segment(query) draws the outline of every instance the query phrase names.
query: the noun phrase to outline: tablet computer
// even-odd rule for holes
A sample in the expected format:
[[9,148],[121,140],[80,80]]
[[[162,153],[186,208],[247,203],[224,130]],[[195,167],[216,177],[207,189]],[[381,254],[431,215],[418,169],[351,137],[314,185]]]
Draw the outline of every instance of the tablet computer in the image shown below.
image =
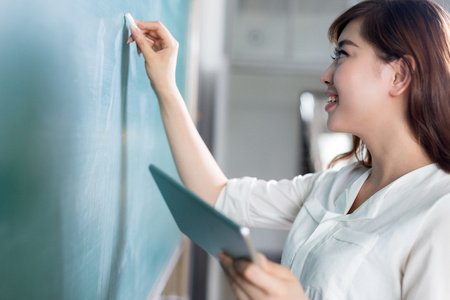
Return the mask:
[[153,165],[150,165],[149,169],[174,219],[180,230],[195,243],[217,259],[217,254],[223,252],[235,259],[246,259],[258,264],[257,254],[250,240],[249,236],[250,232],[248,228],[240,226],[207,203],[181,184],[176,181],[160,169]]

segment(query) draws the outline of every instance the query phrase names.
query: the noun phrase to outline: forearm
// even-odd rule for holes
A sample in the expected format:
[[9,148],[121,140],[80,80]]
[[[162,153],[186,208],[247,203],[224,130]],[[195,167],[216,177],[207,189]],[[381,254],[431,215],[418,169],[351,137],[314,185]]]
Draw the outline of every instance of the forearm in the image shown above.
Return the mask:
[[176,87],[168,89],[158,89],[165,91],[158,93],[161,115],[169,143],[176,166],[182,181],[192,191],[213,206],[221,190],[226,184],[228,180],[218,165],[199,134],[191,118],[181,95]]
[[227,179],[217,164],[201,138],[189,114],[185,104],[175,82],[176,59],[178,50],[178,43],[161,22],[146,22],[135,20],[139,29],[130,27],[132,35],[127,42],[136,41],[137,45],[144,55],[147,74],[154,90],[158,97],[163,122],[175,163],[182,181],[192,191],[213,206],[221,190],[227,184]]

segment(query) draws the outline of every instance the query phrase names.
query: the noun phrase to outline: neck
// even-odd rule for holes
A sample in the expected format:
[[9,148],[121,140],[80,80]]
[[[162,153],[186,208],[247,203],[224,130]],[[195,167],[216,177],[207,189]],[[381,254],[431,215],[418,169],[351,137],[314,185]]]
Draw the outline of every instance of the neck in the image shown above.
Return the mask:
[[369,179],[374,189],[381,189],[402,176],[410,172],[427,165],[433,163],[423,149],[412,136],[412,135],[408,130],[408,134],[404,134],[404,132],[397,134],[393,133],[389,134],[384,133],[381,139],[369,139],[365,142],[372,156],[372,171]]

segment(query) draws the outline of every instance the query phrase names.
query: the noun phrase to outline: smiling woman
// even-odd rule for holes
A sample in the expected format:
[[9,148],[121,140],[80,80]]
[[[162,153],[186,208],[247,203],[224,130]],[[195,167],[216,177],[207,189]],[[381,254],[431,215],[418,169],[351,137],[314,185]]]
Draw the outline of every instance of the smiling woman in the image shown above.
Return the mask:
[[[374,49],[379,59],[386,63],[402,60],[411,76],[407,102],[407,121],[414,137],[425,150],[432,161],[436,161],[445,171],[450,172],[450,132],[445,128],[450,128],[450,119],[448,115],[450,108],[448,97],[450,93],[449,79],[450,57],[449,48],[450,44],[449,35],[449,15],[442,7],[431,1],[386,1],[365,1],[363,5],[353,7],[334,21],[329,30],[330,42],[337,43],[343,31],[352,20],[362,20],[361,29],[361,35]],[[360,149],[365,147],[364,142],[358,137],[354,135],[353,150],[338,157],[335,161],[356,156],[364,166],[371,166],[371,152],[365,152],[365,158],[358,155]]]
[[[450,104],[447,97],[450,93],[450,17],[439,5],[427,0],[371,0],[360,2],[337,18],[329,30],[330,40],[337,46],[333,61],[322,77],[330,101],[326,106],[329,129],[354,134],[354,150],[339,156],[335,160],[357,156],[359,161],[339,170],[331,169],[314,174],[298,176],[291,180],[265,181],[247,177],[228,180],[202,141],[189,116],[174,82],[173,62],[179,45],[161,23],[154,22],[137,22],[144,35],[135,30],[132,35],[145,57],[148,75],[157,93],[165,128],[180,176],[185,185],[238,223],[249,227],[291,229],[282,254],[282,266],[268,261],[263,257],[259,266],[220,255],[222,265],[239,299],[308,299],[317,300],[338,299],[437,299],[450,299],[450,241],[448,237],[450,206]],[[147,42],[145,35],[162,43]]]
[[401,130],[406,120],[401,119],[406,106],[405,93],[410,81],[410,76],[402,60],[386,63],[379,59],[375,50],[367,41],[360,36],[361,20],[356,20],[350,22],[345,28],[339,38],[337,49],[338,55],[322,77],[322,82],[328,86],[327,94],[338,101],[333,102],[326,107],[329,114],[328,123],[329,130],[351,133],[367,141],[377,140],[381,136],[386,137],[386,131],[394,126]]

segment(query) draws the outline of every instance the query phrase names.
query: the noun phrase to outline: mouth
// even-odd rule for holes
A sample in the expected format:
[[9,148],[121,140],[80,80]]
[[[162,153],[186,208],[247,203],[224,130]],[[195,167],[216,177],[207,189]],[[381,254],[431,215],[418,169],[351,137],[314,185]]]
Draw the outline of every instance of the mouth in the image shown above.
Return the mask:
[[329,96],[327,100],[327,104],[332,103],[338,102],[339,98],[336,96]]

